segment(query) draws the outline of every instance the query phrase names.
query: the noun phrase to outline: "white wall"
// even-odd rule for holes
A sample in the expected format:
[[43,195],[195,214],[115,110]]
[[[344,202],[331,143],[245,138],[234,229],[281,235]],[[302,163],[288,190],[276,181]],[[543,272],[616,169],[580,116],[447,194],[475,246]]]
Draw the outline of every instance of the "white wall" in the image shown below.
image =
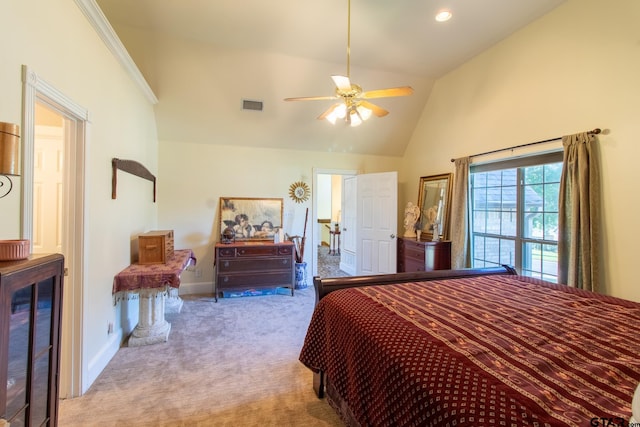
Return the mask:
[[320,174],[317,178],[317,187],[315,190],[316,199],[318,204],[317,211],[318,218],[325,219],[330,219],[332,212],[332,176],[327,174]]
[[342,183],[343,175],[332,175],[331,180],[331,216],[332,222],[341,222],[341,216],[342,188]]
[[159,193],[159,207],[158,228],[175,230],[175,244],[178,249],[191,248],[197,257],[197,268],[202,270],[202,278],[196,278],[193,271],[183,272],[180,293],[213,292],[213,246],[219,239],[219,197],[249,197],[264,198],[279,197],[284,199],[283,224],[287,233],[294,235],[303,235],[305,211],[309,207],[309,219],[304,258],[312,272],[312,251],[318,243],[309,240],[313,232],[312,204],[313,196],[305,203],[295,203],[288,195],[289,186],[295,181],[303,181],[312,187],[313,168],[355,170],[368,173],[398,170],[401,158],[318,152],[309,155],[309,151],[299,151],[199,144],[182,141],[160,141],[159,162],[160,176],[158,189]]
[[401,205],[416,198],[419,176],[454,171],[449,159],[598,128],[609,129],[609,134],[600,136],[603,194],[602,245],[604,293],[640,301],[640,289],[636,284],[637,243],[640,239],[640,228],[635,225],[639,204],[636,187],[640,179],[638,135],[640,131],[640,25],[640,2],[629,0],[606,2],[595,0],[570,0],[564,5],[437,81],[405,155],[400,175],[407,184]]
[[[316,181],[316,187],[313,194],[317,203],[316,214],[317,218],[324,220],[331,219],[332,205],[332,176],[327,174],[318,174]],[[329,229],[326,227],[331,224],[315,222],[316,233],[314,235],[316,239],[316,246],[320,246],[323,242],[329,245]]]
[[[86,161],[86,196],[85,223],[86,227],[84,312],[76,311],[82,316],[84,341],[83,358],[84,380],[90,384],[108,362],[114,344],[107,333],[108,321],[120,326],[119,311],[113,304],[112,289],[114,275],[130,263],[130,242],[139,233],[155,227],[157,216],[157,204],[153,204],[148,182],[132,176],[119,175],[118,200],[111,200],[111,158],[137,159],[155,173],[157,169],[157,140],[153,108],[110,53],[72,0],[6,0],[0,3],[0,14],[3,23],[0,27],[0,51],[2,55],[0,70],[0,121],[21,123],[22,105],[21,70],[23,63],[65,95],[89,111],[90,121],[87,138]],[[2,229],[0,238],[19,238],[20,203],[0,198],[2,218],[10,217],[11,230]]]

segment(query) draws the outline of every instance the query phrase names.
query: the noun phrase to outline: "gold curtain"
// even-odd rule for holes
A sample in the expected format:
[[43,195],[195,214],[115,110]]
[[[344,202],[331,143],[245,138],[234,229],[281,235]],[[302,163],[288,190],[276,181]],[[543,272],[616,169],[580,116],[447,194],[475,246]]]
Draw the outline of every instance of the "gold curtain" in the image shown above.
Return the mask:
[[559,200],[558,270],[558,282],[578,288],[599,292],[599,267],[598,250],[600,214],[600,183],[596,144],[597,140],[594,134],[585,132],[577,134],[565,136],[562,139],[564,149],[562,174],[561,178]]
[[454,269],[471,267],[471,250],[469,226],[468,201],[469,187],[469,171],[470,157],[460,158],[455,160],[455,167],[451,219],[451,224],[450,228],[452,251],[452,268]]

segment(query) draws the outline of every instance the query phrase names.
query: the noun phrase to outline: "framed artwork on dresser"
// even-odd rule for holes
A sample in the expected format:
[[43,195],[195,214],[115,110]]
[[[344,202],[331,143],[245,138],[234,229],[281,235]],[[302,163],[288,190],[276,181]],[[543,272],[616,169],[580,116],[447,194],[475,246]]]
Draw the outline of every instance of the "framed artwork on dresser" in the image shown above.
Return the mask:
[[229,230],[233,230],[233,236],[235,240],[273,240],[275,234],[282,228],[283,208],[283,198],[253,198],[231,197],[220,197],[220,231]]

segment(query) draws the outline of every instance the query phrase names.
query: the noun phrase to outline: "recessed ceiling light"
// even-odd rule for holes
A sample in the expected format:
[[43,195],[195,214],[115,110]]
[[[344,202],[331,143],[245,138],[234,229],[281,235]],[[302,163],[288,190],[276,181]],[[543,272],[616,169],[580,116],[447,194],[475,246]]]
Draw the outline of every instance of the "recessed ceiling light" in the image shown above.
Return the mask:
[[452,14],[449,10],[445,9],[443,9],[438,12],[435,17],[436,21],[440,22],[444,22],[449,20],[452,16]]

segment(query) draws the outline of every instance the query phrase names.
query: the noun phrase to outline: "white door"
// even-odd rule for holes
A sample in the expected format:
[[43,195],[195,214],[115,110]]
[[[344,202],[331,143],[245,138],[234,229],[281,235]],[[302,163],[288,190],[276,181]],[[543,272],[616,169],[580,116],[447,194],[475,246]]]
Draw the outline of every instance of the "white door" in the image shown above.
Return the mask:
[[397,248],[397,172],[387,172],[385,173],[365,174],[347,178],[343,182],[343,205],[342,209],[343,225],[342,234],[344,243],[341,258],[340,268],[347,273],[354,275],[389,274],[396,272]]
[[63,253],[62,245],[63,173],[64,156],[63,135],[63,126],[56,127],[50,126],[37,126],[34,144],[34,162],[33,201],[33,228],[32,249],[33,253]]
[[397,172],[387,172],[385,173],[367,174],[357,176],[357,190],[356,253],[356,275],[389,274],[396,273],[396,265],[397,253],[396,249],[397,219]]
[[341,217],[341,242],[342,246],[340,258],[340,269],[350,275],[356,275],[356,255],[357,251],[356,236],[357,204],[356,195],[357,197],[357,188],[358,176],[343,177],[342,188]]

